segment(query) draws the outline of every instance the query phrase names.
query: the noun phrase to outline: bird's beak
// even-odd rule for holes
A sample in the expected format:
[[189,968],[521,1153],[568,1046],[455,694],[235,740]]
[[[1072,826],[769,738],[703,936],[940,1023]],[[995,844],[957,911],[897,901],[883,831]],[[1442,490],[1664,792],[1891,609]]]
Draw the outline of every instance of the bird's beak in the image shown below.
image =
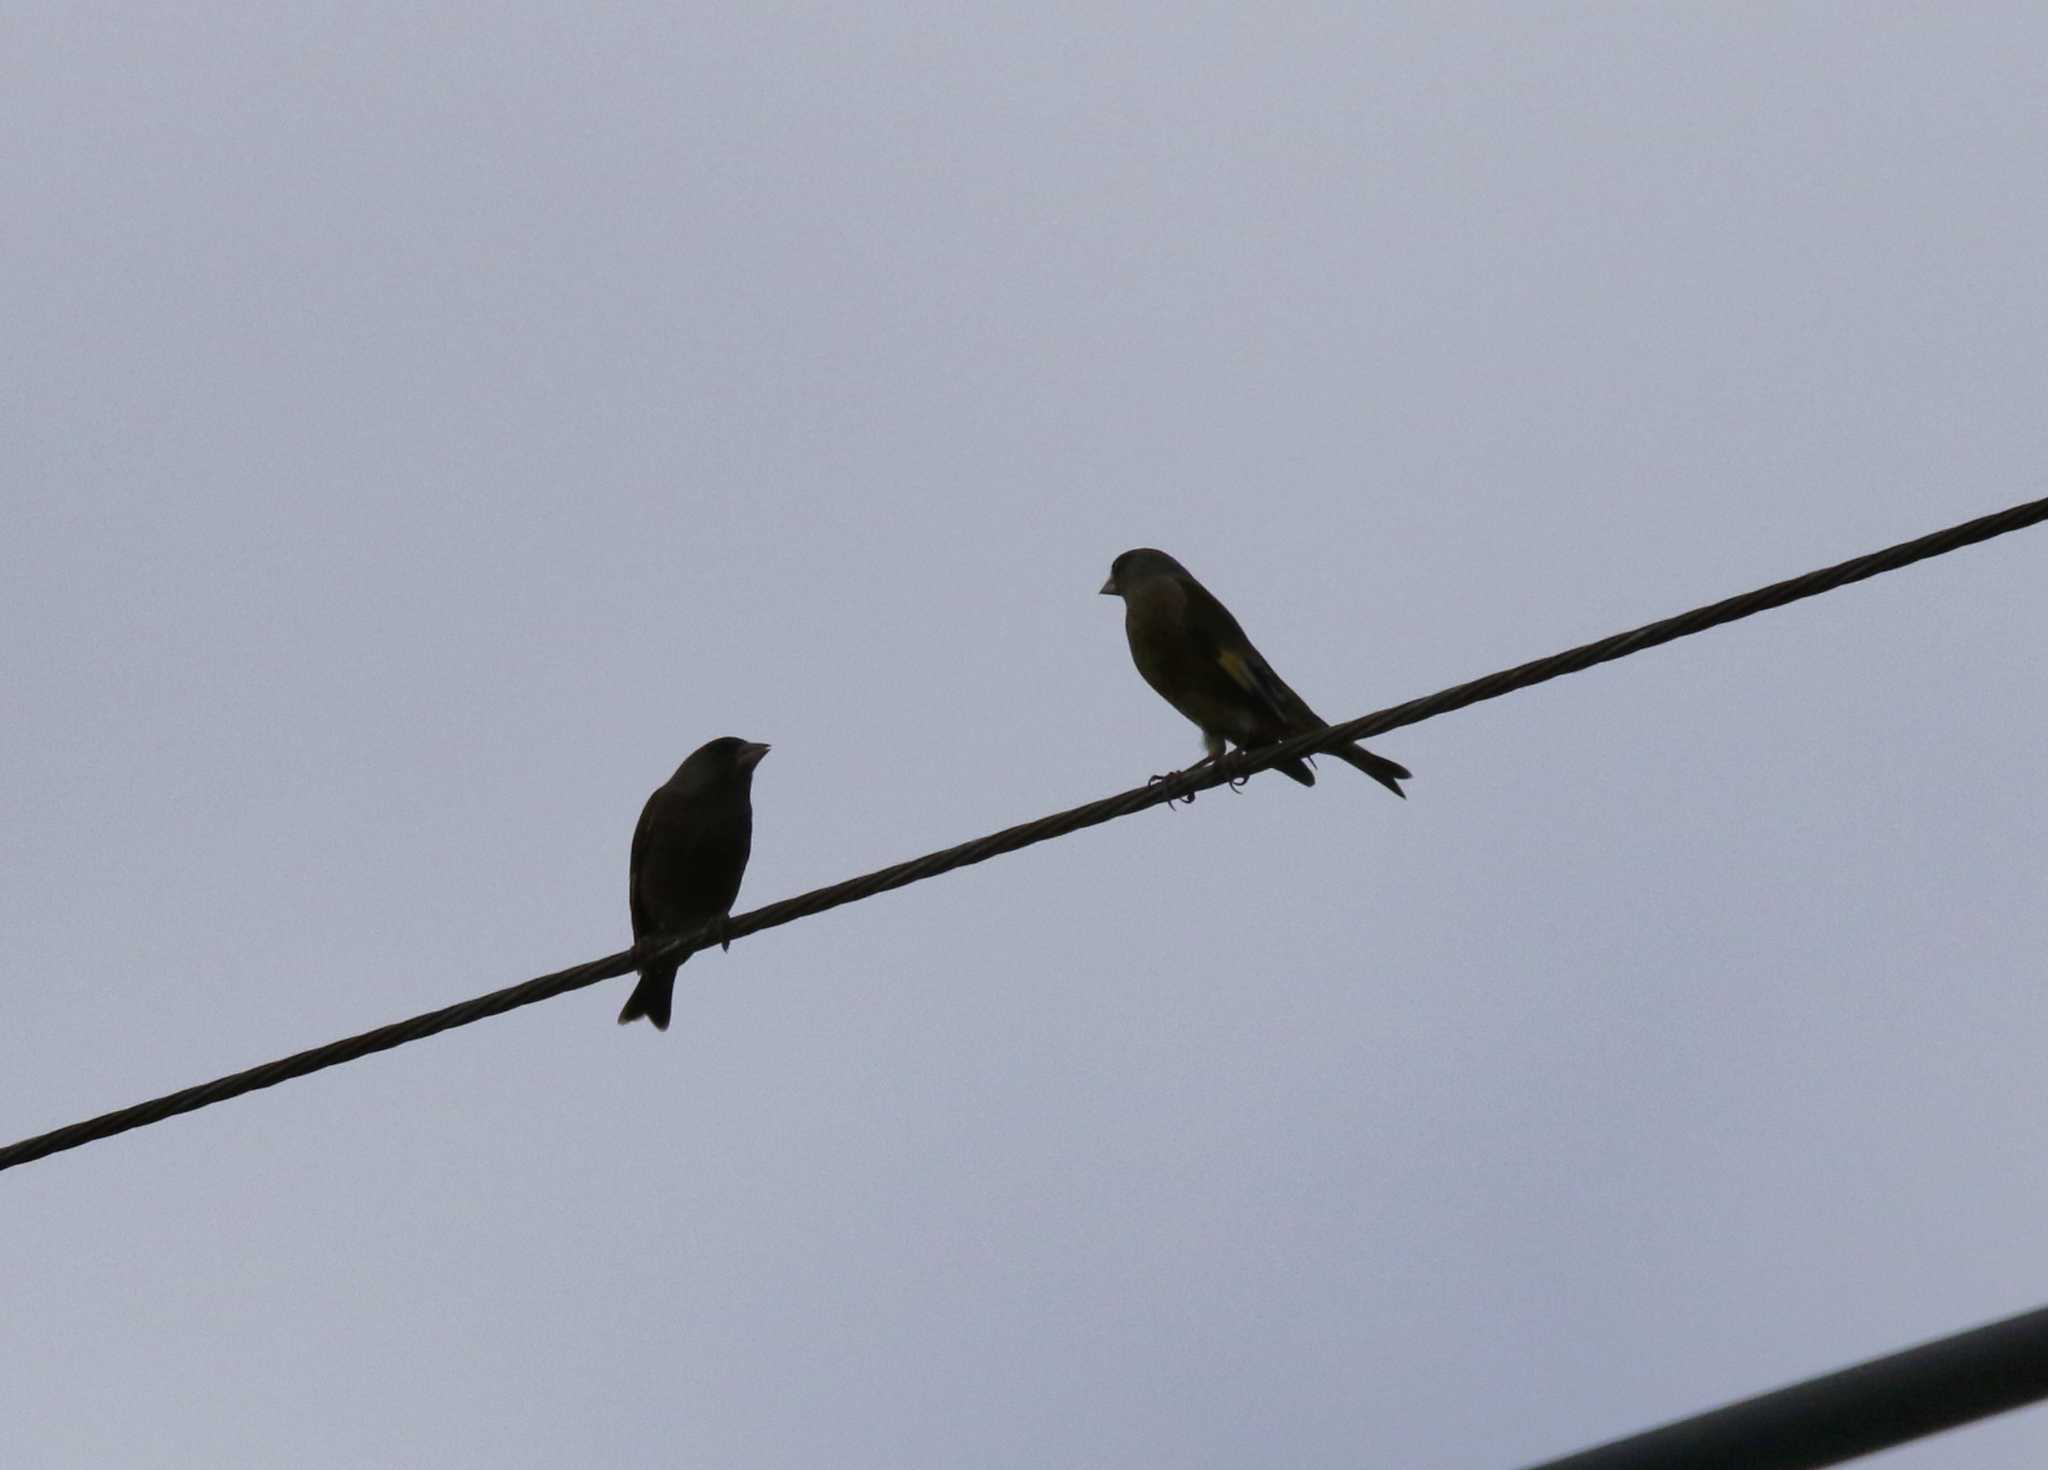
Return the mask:
[[1098,591],[1100,595],[1118,595],[1118,590],[1115,584],[1115,578],[1112,574]]
[[742,771],[751,771],[772,748],[766,743],[750,742],[743,745],[738,754],[738,761]]

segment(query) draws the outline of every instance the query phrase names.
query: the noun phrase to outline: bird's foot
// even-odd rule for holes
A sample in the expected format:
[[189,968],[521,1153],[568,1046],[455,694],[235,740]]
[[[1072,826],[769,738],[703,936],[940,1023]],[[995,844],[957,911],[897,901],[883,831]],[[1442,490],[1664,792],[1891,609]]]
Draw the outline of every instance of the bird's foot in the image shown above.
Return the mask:
[[[1163,774],[1154,775],[1148,779],[1148,786],[1164,784],[1179,779],[1184,773],[1177,770]],[[1178,804],[1193,804],[1197,793],[1189,792],[1181,796],[1169,798],[1166,804],[1170,811]]]
[[710,929],[711,937],[716,939],[722,951],[729,952],[731,940],[731,919],[729,914],[723,914],[713,921]]
[[1229,773],[1227,785],[1234,794],[1240,794],[1254,773],[1247,769],[1248,759],[1241,750],[1221,759],[1221,764]]

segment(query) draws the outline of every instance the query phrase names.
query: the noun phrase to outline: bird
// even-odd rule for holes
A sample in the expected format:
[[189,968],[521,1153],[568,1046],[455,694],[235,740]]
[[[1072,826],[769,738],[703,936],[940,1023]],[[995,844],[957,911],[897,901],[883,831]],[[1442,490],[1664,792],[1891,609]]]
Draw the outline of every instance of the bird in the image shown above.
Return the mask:
[[[629,900],[635,947],[667,936],[688,934],[708,923],[724,924],[736,899],[750,854],[752,831],[751,788],[755,769],[770,746],[730,736],[713,739],[695,750],[646,801],[631,842]],[[670,1024],[675,977],[682,958],[642,963],[638,982],[617,1018],[622,1025],[643,1017],[664,1032]]]
[[[1117,555],[1100,593],[1124,599],[1125,627],[1133,660],[1144,681],[1201,730],[1207,754],[1203,764],[1223,758],[1227,743],[1253,749],[1327,725],[1279,676],[1250,642],[1235,617],[1177,559],[1155,548],[1135,548]],[[1352,743],[1329,751],[1405,799],[1399,781],[1413,778],[1407,768]],[[1315,775],[1304,759],[1293,759],[1275,767],[1304,786],[1314,785]]]

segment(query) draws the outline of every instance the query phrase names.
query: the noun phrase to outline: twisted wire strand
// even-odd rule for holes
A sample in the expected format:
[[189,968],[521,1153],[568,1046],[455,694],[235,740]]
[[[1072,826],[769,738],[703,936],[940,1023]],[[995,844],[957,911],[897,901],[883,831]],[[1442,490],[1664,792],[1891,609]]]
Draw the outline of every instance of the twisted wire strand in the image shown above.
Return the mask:
[[2048,498],[2042,498],[1527,663],[1239,756],[1001,830],[995,833],[758,908],[731,919],[722,937],[711,928],[587,962],[0,1147],[0,1171],[630,973],[642,958],[679,956],[788,923],[1201,792],[1281,762],[1393,730],[1791,603],[2048,520]]

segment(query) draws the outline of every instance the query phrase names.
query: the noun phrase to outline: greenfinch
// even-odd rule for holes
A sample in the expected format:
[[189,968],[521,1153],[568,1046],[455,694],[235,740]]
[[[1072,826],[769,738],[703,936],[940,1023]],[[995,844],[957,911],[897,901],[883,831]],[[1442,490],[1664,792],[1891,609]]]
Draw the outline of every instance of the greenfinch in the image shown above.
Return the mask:
[[[1202,732],[1208,760],[1221,759],[1228,743],[1248,750],[1323,728],[1327,725],[1275,672],[1228,610],[1174,558],[1156,549],[1138,548],[1118,555],[1100,592],[1124,599],[1126,634],[1135,666],[1149,685]],[[1404,766],[1352,744],[1329,751],[1405,799],[1399,782],[1412,776]],[[1305,760],[1296,759],[1275,767],[1302,785],[1313,785],[1315,776]]]
[[[750,855],[752,828],[751,789],[755,768],[770,748],[764,744],[723,736],[697,748],[646,802],[634,834],[630,855],[629,902],[635,945],[688,932],[729,917]],[[675,977],[682,959],[643,964],[638,982],[618,1016],[620,1025],[644,1017],[662,1031],[670,1025]]]

